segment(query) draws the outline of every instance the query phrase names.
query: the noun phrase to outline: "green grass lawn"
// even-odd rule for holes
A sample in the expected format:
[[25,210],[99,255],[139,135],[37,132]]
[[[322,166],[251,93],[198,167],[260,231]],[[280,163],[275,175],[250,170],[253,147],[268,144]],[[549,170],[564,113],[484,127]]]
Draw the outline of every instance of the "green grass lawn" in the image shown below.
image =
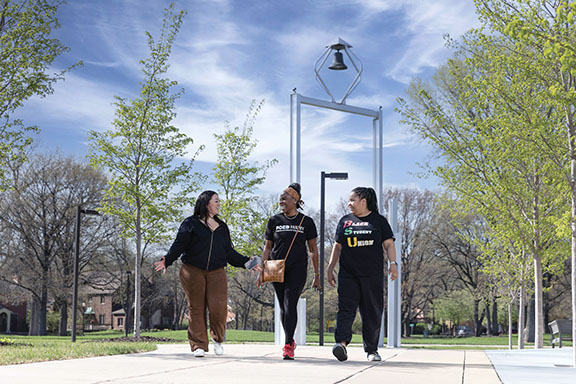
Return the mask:
[[72,343],[69,337],[47,336],[11,336],[7,338],[0,337],[0,365],[20,364],[33,362],[70,359],[99,356],[125,354],[149,351],[156,349],[156,345],[152,343],[114,342],[88,342],[88,337],[78,338],[76,343]]
[[[123,333],[118,331],[103,331],[88,333],[77,337],[77,343],[71,343],[70,337],[52,336],[0,336],[0,341],[8,341],[0,344],[0,365],[18,364],[41,361],[67,359],[144,352],[156,349],[156,342],[88,342],[92,340],[124,337]],[[421,335],[415,335],[409,338],[401,338],[402,347],[411,348],[442,349],[497,349],[508,348],[508,336],[488,337],[468,337],[464,338],[442,337],[432,337],[425,338]],[[226,336],[226,343],[274,343],[274,333],[269,332],[234,330],[229,329]],[[177,342],[187,343],[187,330],[164,330],[158,331],[142,332],[142,336],[146,336],[168,338]],[[310,332],[307,336],[307,342],[311,345],[317,344],[319,339],[318,333]],[[332,333],[324,333],[324,344],[330,346],[335,341]],[[353,335],[352,344],[358,346],[362,345],[361,335]],[[550,337],[545,335],[545,346],[550,346]],[[517,344],[517,336],[515,334],[512,341],[515,349]],[[565,342],[564,346],[572,346],[572,342]],[[534,345],[528,342],[525,347],[529,348]]]

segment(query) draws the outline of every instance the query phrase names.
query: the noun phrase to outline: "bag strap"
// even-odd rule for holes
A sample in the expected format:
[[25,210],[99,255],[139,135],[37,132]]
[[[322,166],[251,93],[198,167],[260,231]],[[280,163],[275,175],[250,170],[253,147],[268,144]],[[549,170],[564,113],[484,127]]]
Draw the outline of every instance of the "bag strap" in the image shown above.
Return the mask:
[[297,235],[298,235],[300,226],[302,225],[303,221],[306,216],[304,214],[297,228],[294,236],[291,243],[286,255],[284,259],[285,260],[286,260],[291,250],[293,244],[295,240]]

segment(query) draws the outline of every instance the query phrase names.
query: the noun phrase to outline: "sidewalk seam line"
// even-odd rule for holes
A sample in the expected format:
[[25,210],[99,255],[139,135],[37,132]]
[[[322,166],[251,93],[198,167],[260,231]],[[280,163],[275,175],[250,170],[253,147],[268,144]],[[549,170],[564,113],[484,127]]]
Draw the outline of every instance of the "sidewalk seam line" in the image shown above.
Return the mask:
[[493,361],[492,360],[491,356],[486,352],[488,351],[483,351],[485,355],[488,359],[492,367],[494,372],[495,372],[497,377],[501,384],[503,381]]
[[333,384],[337,384],[342,383],[350,379],[355,376],[356,376],[368,370],[376,367],[396,356],[399,354],[395,354],[391,356],[374,365],[369,366],[362,369],[340,380],[334,382]]
[[[225,361],[206,364],[199,366],[186,367],[168,370],[159,371],[145,374],[131,376],[127,376],[110,379],[102,381],[94,382],[90,384],[98,384],[114,382],[114,381],[119,380],[132,379],[140,377],[147,377],[170,372],[181,371],[200,368],[204,367],[222,365],[234,362],[244,360],[240,358],[239,359],[229,360]],[[273,353],[269,353],[262,356],[271,355]]]
[[462,379],[461,383],[464,384],[465,379],[466,361],[466,352],[464,349],[463,353],[464,352],[463,364],[462,371]]

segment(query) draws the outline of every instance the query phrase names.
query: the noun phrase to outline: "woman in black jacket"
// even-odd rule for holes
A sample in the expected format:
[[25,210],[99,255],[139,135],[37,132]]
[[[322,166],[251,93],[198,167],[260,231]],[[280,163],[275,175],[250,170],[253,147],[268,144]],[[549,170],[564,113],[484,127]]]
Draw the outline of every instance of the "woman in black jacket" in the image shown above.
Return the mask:
[[176,238],[167,254],[159,261],[154,263],[156,271],[164,272],[177,258],[181,257],[182,263],[180,271],[180,280],[186,295],[189,307],[189,316],[188,339],[194,356],[203,357],[208,348],[207,323],[206,325],[207,309],[210,325],[210,332],[214,345],[214,351],[216,355],[223,355],[223,342],[225,337],[227,310],[227,280],[225,267],[228,263],[236,267],[248,267],[254,265],[258,265],[258,261],[253,262],[233,249],[228,227],[218,216],[220,205],[219,196],[213,191],[204,191],[197,198],[193,215],[184,220],[181,224]]

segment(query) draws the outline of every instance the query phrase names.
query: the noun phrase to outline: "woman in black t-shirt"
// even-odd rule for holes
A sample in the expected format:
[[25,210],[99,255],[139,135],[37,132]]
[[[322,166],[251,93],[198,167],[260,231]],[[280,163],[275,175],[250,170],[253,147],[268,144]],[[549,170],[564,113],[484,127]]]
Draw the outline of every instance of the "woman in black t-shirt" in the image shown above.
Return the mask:
[[[293,239],[293,244],[285,264],[284,283],[272,283],[281,308],[281,320],[285,333],[285,344],[283,348],[283,359],[288,360],[294,360],[295,343],[293,338],[297,322],[297,304],[306,282],[308,259],[307,244],[309,249],[315,275],[313,285],[316,290],[320,288],[318,265],[317,231],[313,220],[298,211],[302,204],[299,184],[294,183],[284,190],[280,197],[279,205],[283,211],[279,214],[271,217],[268,222],[265,237],[266,241],[262,257],[263,261],[270,260],[285,259]],[[257,283],[259,287],[262,283],[260,275]]]
[[369,361],[380,361],[381,359],[377,351],[384,303],[383,293],[384,283],[384,248],[390,263],[391,280],[395,280],[398,275],[393,233],[386,218],[378,213],[376,193],[372,188],[358,187],[351,192],[348,204],[351,213],[341,218],[336,231],[336,238],[327,272],[327,279],[330,285],[337,286],[333,270],[339,261],[338,284],[338,310],[333,353],[340,361],[347,360],[346,346],[350,343],[352,336],[352,325],[359,307],[362,320],[362,332],[364,348]]

